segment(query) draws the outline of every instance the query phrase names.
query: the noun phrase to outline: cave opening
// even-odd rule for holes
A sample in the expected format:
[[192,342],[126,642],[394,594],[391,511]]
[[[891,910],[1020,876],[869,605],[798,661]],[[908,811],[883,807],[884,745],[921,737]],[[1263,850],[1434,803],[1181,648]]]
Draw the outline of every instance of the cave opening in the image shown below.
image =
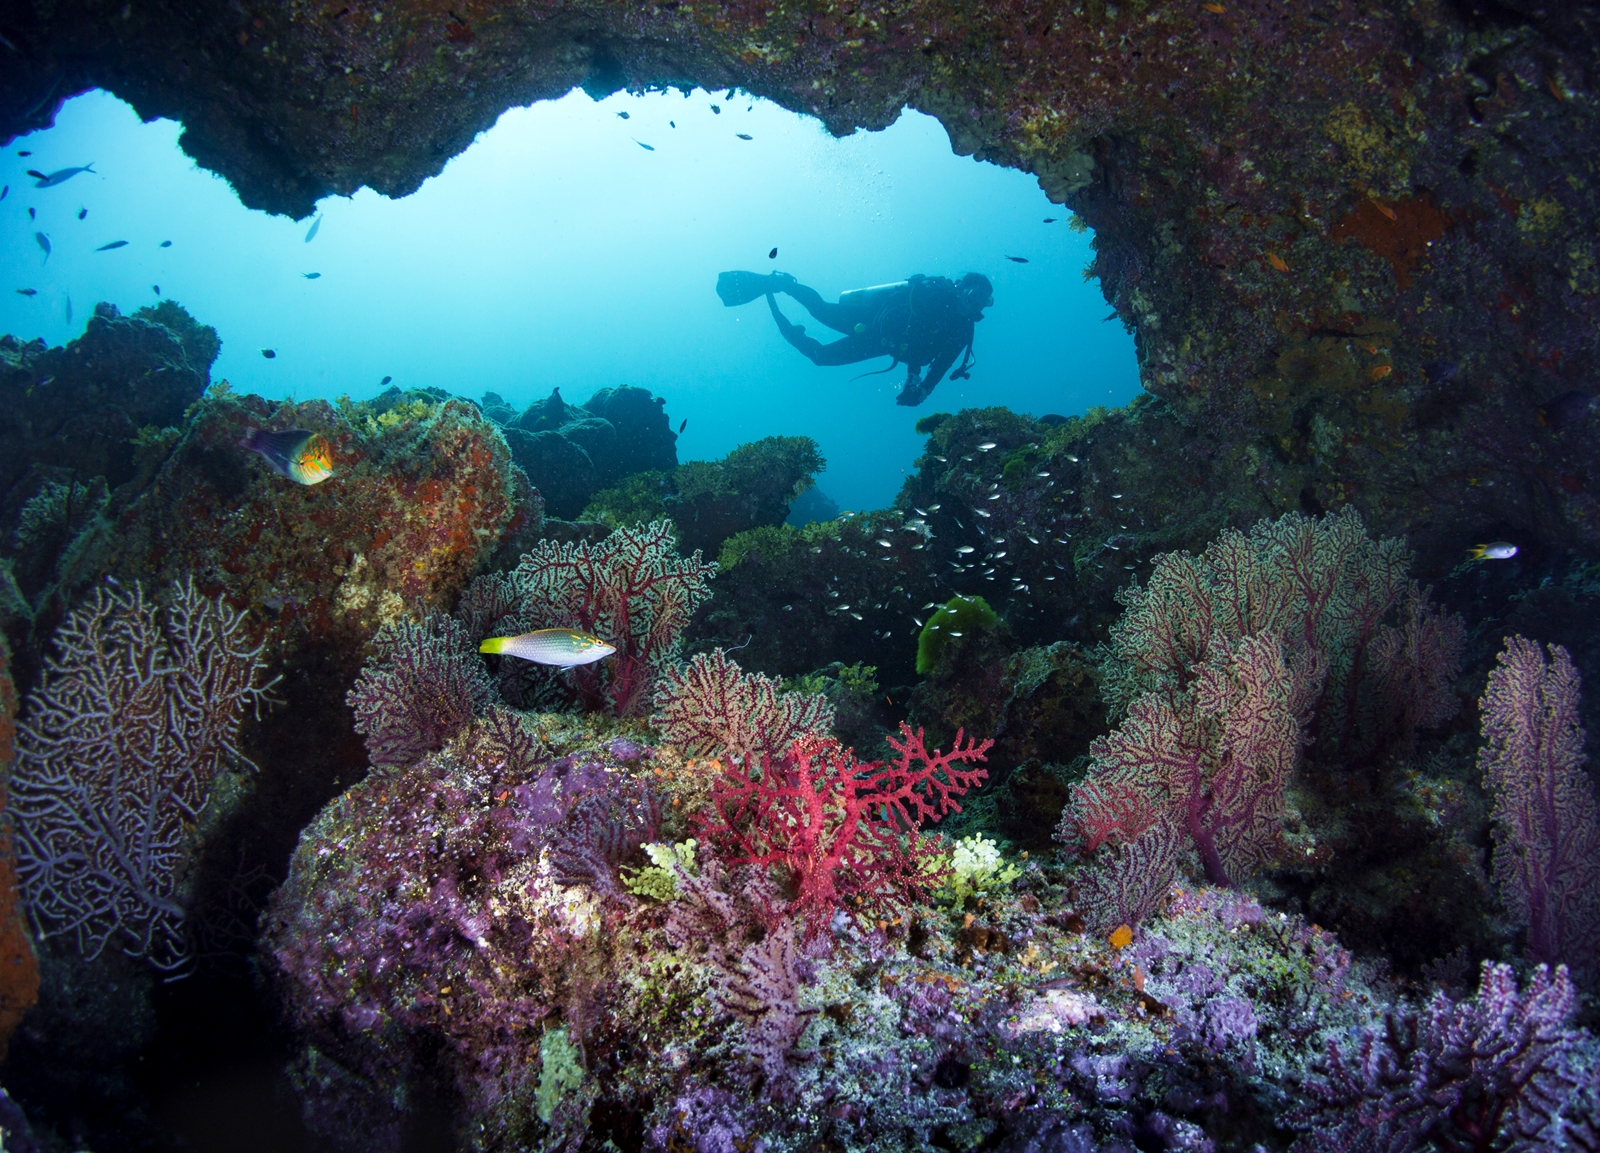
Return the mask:
[[[223,340],[212,378],[270,398],[368,398],[386,387],[437,388],[476,399],[494,392],[518,410],[558,389],[574,405],[606,386],[637,384],[666,399],[682,460],[718,458],[739,444],[775,434],[812,436],[828,462],[820,487],[840,508],[877,508],[891,501],[923,444],[914,424],[928,413],[997,404],[1037,415],[1124,404],[1141,390],[1132,339],[1086,273],[1092,237],[1025,173],[956,155],[939,121],[907,109],[890,128],[835,139],[815,120],[735,90],[617,92],[596,101],[577,89],[563,98],[511,110],[414,194],[394,201],[368,189],[322,200],[313,219],[292,220],[244,208],[225,181],[200,168],[177,147],[182,125],[162,119],[143,124],[121,100],[99,90],[67,102],[52,127],[17,139],[0,163],[11,194],[0,208],[10,292],[0,302],[0,330],[61,344],[78,334],[99,300],[126,312],[175,299]],[[920,407],[895,406],[904,368],[873,375],[888,359],[818,369],[785,344],[762,302],[725,309],[712,289],[726,269],[789,272],[827,297],[916,274],[989,276],[996,300],[975,332],[971,378],[945,379]],[[25,173],[93,164],[94,169],[44,189]],[[787,299],[784,312],[826,343],[833,335]]]

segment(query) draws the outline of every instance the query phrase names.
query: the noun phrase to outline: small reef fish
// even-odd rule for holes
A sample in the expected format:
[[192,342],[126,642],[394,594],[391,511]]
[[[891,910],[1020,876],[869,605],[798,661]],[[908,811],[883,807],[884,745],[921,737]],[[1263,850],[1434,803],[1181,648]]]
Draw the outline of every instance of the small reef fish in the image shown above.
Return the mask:
[[1546,427],[1561,428],[1587,417],[1596,408],[1596,398],[1591,394],[1578,390],[1570,390],[1559,395],[1539,406],[1537,412],[1538,421]]
[[36,188],[44,188],[53,187],[63,183],[79,174],[87,172],[95,173],[92,162],[88,165],[64,169],[48,174],[29,169],[27,174],[36,179]]
[[322,219],[319,214],[313,222],[304,238],[304,243],[310,243],[318,233]]
[[320,272],[302,273],[303,278],[310,280],[314,280],[320,278],[322,274]]
[[274,349],[262,349],[261,352],[262,356],[267,359],[274,359],[277,355]]
[[15,290],[18,294],[30,297],[37,295],[37,290],[33,288],[24,288]]
[[713,114],[720,115],[721,109],[719,105],[715,104],[711,104],[710,108]]
[[749,134],[743,133],[738,133],[736,134],[739,139],[749,141],[754,138]]
[[85,207],[81,207],[77,217],[80,221],[85,219],[88,213],[87,208]]
[[687,424],[687,418],[685,418],[681,421],[678,433],[681,435],[686,428]]
[[998,447],[995,442],[985,442],[978,445],[979,451],[986,452]]
[[159,247],[167,248],[172,246],[172,242],[169,240],[165,240],[160,243]]
[[675,129],[676,125],[675,126],[675,121],[669,120],[669,127]]
[[387,386],[393,379],[391,375],[385,375],[380,382],[380,387]]
[[95,251],[107,251],[127,246],[129,242],[122,240],[117,240],[98,247]]
[[16,154],[20,157],[27,157],[32,155],[32,152],[29,150],[18,150]]
[[769,252],[769,259],[776,259],[778,252],[778,247],[773,247]]
[[1028,258],[1013,256],[1007,256],[1006,259],[1013,262],[1021,264],[1025,264],[1029,263]]
[[1272,251],[1267,251],[1266,256],[1268,262],[1272,268],[1281,273],[1285,273],[1289,272],[1289,267],[1282,257]]
[[617,116],[622,119],[626,120],[630,118],[630,114],[625,110],[617,112]]
[[1204,10],[1216,14],[1223,14],[1226,10],[1222,5],[1215,3],[1205,3],[1200,6]]
[[593,663],[616,652],[615,648],[592,634],[568,628],[549,628],[514,636],[489,638],[481,642],[479,652],[513,656],[536,663],[563,668],[568,668]]
[[1058,218],[1044,218],[1043,223],[1048,224],[1056,222]]
[[1518,546],[1509,542],[1500,541],[1474,546],[1468,550],[1469,559],[1473,561],[1488,560],[1502,560],[1514,558],[1519,552]]
[[242,447],[259,454],[278,473],[298,483],[309,486],[320,483],[334,475],[331,448],[325,437],[310,431],[297,429],[282,431],[251,429],[238,443]]
[[27,211],[31,222],[36,219],[36,211],[33,207],[29,207]]
[[45,255],[45,260],[47,262],[52,250],[48,236],[41,231],[37,231],[35,235],[36,242],[43,251]]
[[153,284],[152,287],[154,293],[159,296],[161,291],[159,284]]
[[1460,372],[1460,365],[1454,362],[1441,360],[1425,363],[1422,367],[1422,372],[1429,383],[1442,383],[1452,379]]
[[645,150],[654,152],[655,148],[652,145],[639,141],[635,138],[629,138],[634,140],[632,141]]
[[9,185],[0,186],[0,200],[3,200],[9,194]]

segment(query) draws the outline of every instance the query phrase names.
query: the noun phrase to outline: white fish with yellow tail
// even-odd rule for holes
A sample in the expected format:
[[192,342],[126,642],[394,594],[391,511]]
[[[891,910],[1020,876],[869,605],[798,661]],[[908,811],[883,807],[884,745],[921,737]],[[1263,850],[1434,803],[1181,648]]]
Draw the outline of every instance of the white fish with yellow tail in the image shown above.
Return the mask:
[[480,653],[507,655],[541,664],[564,668],[594,663],[615,652],[616,648],[593,634],[569,628],[547,628],[515,636],[487,638],[480,645]]

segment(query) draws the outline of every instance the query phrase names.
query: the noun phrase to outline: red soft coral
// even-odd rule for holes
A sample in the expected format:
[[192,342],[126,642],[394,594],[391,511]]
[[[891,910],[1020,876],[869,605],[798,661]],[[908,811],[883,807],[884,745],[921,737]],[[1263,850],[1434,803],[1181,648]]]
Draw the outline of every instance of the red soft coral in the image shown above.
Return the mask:
[[901,724],[901,740],[890,739],[897,761],[858,763],[851,750],[828,738],[806,737],[796,741],[781,759],[764,758],[758,778],[734,766],[713,786],[711,811],[701,819],[700,833],[729,863],[783,867],[794,899],[786,912],[804,918],[808,940],[822,931],[841,904],[872,910],[891,898],[924,896],[939,881],[935,850],[921,835],[920,828],[960,809],[955,799],[987,778],[987,769],[958,767],[984,759],[992,740],[964,743],[959,731],[949,753],[928,752],[922,732]]

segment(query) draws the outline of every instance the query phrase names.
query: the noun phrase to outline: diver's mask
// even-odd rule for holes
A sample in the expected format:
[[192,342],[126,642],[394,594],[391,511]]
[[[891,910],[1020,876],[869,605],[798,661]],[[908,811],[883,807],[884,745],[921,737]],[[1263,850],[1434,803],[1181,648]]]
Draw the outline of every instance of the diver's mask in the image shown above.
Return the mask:
[[958,285],[958,298],[965,314],[976,320],[982,319],[982,310],[993,305],[992,283],[983,274],[969,273],[962,278]]

